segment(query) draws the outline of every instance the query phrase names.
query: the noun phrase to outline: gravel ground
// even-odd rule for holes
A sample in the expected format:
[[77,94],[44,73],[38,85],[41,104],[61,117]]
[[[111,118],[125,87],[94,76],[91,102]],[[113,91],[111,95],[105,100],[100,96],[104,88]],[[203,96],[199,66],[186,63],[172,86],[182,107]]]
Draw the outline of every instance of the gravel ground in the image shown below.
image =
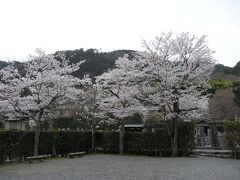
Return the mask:
[[158,158],[139,156],[101,155],[86,155],[80,158],[47,160],[41,163],[37,162],[30,164],[26,163],[0,166],[0,180],[151,180],[218,180],[240,180],[240,160],[209,158]]

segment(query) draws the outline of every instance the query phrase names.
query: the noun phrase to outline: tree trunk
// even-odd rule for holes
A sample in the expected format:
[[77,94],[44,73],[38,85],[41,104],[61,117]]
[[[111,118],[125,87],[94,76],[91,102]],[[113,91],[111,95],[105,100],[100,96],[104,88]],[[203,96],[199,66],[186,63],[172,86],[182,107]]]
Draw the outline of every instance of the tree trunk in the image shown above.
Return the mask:
[[123,154],[124,150],[124,133],[125,129],[124,128],[124,124],[122,123],[120,127],[119,138],[119,154]]
[[[52,157],[56,157],[57,156],[55,144],[56,144],[55,135],[53,135],[52,144]],[[50,132],[53,132],[53,120],[50,119],[49,122],[49,128]]]
[[174,130],[172,142],[172,157],[177,157],[178,155],[178,126],[177,119],[174,119],[173,122],[173,126]]
[[172,150],[172,157],[177,157],[178,155],[178,120],[179,116],[178,116],[180,112],[179,106],[179,102],[178,101],[174,103],[173,104],[173,111],[175,114],[175,116],[173,118],[173,138],[172,147],[173,145]]
[[38,148],[40,133],[40,121],[37,120],[36,123],[35,135],[34,140],[34,156],[37,156],[38,154]]
[[174,148],[174,127],[173,129],[174,125],[173,127],[173,121],[166,120],[167,130],[169,136],[171,140],[172,152]]
[[38,148],[40,133],[40,125],[41,119],[44,111],[45,110],[41,109],[37,118],[36,120],[35,118],[36,126],[35,132],[34,143],[34,156],[37,156],[38,154]]
[[[166,122],[168,133],[169,136],[171,140],[172,150],[172,157],[174,157],[178,156],[178,131],[177,118],[175,118],[172,120],[171,121],[166,119],[166,110],[165,106],[162,106],[162,109],[164,117]],[[175,103],[175,107],[174,110],[178,109],[177,108]]]
[[96,129],[94,125],[92,127],[92,146],[91,149],[93,153],[95,150],[95,135]]
[[53,142],[52,147],[52,157],[56,157],[57,156],[55,144]]

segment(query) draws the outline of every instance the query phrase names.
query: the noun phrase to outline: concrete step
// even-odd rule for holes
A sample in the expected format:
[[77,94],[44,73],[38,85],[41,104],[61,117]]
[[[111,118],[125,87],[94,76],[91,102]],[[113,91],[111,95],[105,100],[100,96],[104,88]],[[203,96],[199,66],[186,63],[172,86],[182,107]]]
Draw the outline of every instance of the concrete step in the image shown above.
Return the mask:
[[211,149],[196,149],[192,151],[192,153],[191,157],[202,157],[200,156],[209,157],[213,157],[226,158],[230,158],[232,152],[231,150],[227,150]]

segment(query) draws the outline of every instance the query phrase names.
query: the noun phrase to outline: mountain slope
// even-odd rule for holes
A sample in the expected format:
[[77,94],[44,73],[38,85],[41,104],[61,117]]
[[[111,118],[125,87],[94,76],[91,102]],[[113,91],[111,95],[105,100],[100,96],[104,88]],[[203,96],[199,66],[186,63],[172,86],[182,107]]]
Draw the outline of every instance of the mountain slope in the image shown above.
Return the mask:
[[[89,74],[92,78],[102,74],[110,69],[114,68],[115,64],[115,60],[121,57],[125,54],[129,54],[131,58],[135,52],[136,51],[130,50],[118,50],[110,52],[99,52],[98,50],[94,49],[82,50],[84,49],[78,49],[74,50],[71,50],[63,51],[67,59],[69,59],[71,63],[77,63],[82,61],[85,60],[85,61],[81,66],[81,67],[78,71],[73,74],[78,77],[82,77],[87,74]],[[221,64],[217,64],[213,73],[212,74],[211,78],[215,80],[239,80],[240,78],[240,60],[233,68],[225,66]],[[20,62],[15,62],[15,67],[19,69],[20,72],[24,73],[24,63]],[[9,64],[8,62],[0,61],[0,69],[7,66]],[[56,52],[55,55],[59,53],[61,52]]]
[[225,80],[240,80],[240,60],[233,68],[225,66],[221,64],[217,64],[215,67],[215,69],[212,74],[211,77],[212,79]]

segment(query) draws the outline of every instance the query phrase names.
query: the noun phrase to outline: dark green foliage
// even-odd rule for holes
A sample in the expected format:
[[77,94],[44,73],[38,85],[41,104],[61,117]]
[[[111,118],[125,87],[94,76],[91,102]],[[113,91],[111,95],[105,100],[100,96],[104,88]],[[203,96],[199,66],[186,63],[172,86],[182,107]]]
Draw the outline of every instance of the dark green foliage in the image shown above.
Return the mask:
[[[39,155],[44,154],[53,154],[53,145],[55,148],[57,155],[67,156],[66,155],[71,152],[86,151],[90,151],[91,147],[91,131],[43,131],[40,133],[39,150]],[[125,132],[125,146],[124,153],[137,154],[149,155],[158,156],[171,156],[171,141],[169,137],[166,129],[159,129],[158,131],[153,133],[143,132]],[[22,159],[28,156],[32,156],[33,154],[34,132],[24,131],[26,132],[16,131],[0,131],[0,162],[4,162],[7,157],[12,160],[17,160]],[[106,132],[96,132],[95,137],[95,146],[97,151],[108,153],[118,153],[119,149],[119,132]],[[189,155],[190,150],[193,148],[193,142],[194,138],[193,133],[193,123],[181,123],[179,131],[179,146],[180,154],[183,156]]]
[[2,61],[0,61],[0,65],[1,69],[7,66],[8,66],[8,62]]
[[150,113],[148,118],[147,119],[145,123],[145,127],[148,132],[151,132],[154,128],[154,131],[157,131],[162,129],[167,128],[166,123],[163,117],[158,113]]
[[195,138],[194,123],[192,122],[180,122],[179,125],[179,134],[178,138],[179,154],[182,156],[186,156],[190,155],[191,150],[194,149],[195,145],[195,141],[194,143]]
[[232,152],[232,156],[236,158],[240,158],[240,148],[236,146],[239,146],[240,144],[240,122],[238,121],[225,121],[223,122],[224,124],[224,131],[226,132],[226,136],[228,144],[228,145],[231,149],[233,153]]
[[10,62],[0,61],[0,69],[1,69],[8,66],[9,64],[13,63],[14,68],[18,69],[18,71],[21,72],[19,73],[23,75],[24,73],[25,75],[24,64],[23,62],[16,61],[9,63]]
[[63,131],[57,132],[57,131],[53,133],[54,144],[57,152],[56,153],[61,155],[66,157],[67,153],[73,152],[84,151],[89,151],[89,150],[91,147],[91,132],[79,131]]
[[[48,131],[44,131],[40,133],[39,150],[39,155],[44,154],[52,154],[53,145],[56,147],[57,154],[65,156],[67,153],[71,152],[84,151],[88,151],[91,147],[91,132],[69,131],[60,131],[52,132]],[[33,154],[34,132],[8,131],[1,131],[0,134],[0,162],[5,160],[7,156],[12,160],[16,160],[17,158],[22,157],[32,156]]]
[[96,132],[95,137],[95,146],[97,151],[99,151],[111,153],[117,153],[119,150],[119,133],[117,132],[112,132],[108,131],[110,132]]
[[[75,130],[82,129],[84,130],[89,129],[89,125],[87,124],[86,120],[82,118],[83,119],[79,120],[81,118],[69,117],[60,117],[58,118],[50,119],[42,121],[40,125],[42,131],[43,130],[50,130],[52,128],[52,130]],[[50,127],[51,125],[51,128]]]
[[0,131],[0,164],[4,162],[6,158],[5,145],[6,147],[5,140],[5,134],[6,136],[5,132]]
[[40,129],[43,130],[49,130],[50,126],[50,124],[49,120],[45,120],[41,122],[40,125]]
[[[135,52],[131,50],[121,50],[110,52],[99,52],[98,50],[94,49],[89,49],[85,51],[82,49],[77,49],[79,50],[74,50],[64,51],[64,53],[66,57],[70,62],[71,63],[78,63],[84,60],[86,61],[81,65],[80,69],[73,74],[74,76],[82,78],[84,75],[89,74],[90,77],[93,78],[104,73],[105,72],[110,69],[113,69],[115,66],[115,62],[119,57],[123,57],[125,53],[130,55],[130,56]],[[58,55],[59,52],[54,53]]]
[[[73,73],[74,76],[82,78],[84,75],[89,74],[90,77],[93,78],[115,67],[115,62],[119,57],[123,57],[125,53],[126,54],[129,54],[130,57],[132,57],[135,51],[131,50],[118,50],[110,52],[99,52],[99,51],[95,49],[91,49],[85,50],[81,48],[81,49],[63,51],[66,57],[70,62],[75,64],[85,60],[85,61],[81,66],[79,70]],[[24,63],[16,61],[15,63],[14,61],[14,67],[18,69],[21,74],[25,74],[24,65]],[[10,64],[8,62],[0,61],[0,69],[4,68],[5,67]],[[61,52],[56,52],[55,55],[57,58],[57,55]]]
[[[78,77],[83,77],[83,75],[88,74],[93,78],[105,72],[109,69],[110,69],[114,68],[115,64],[115,60],[121,57],[125,54],[128,54],[130,58],[134,56],[135,51],[131,50],[118,50],[110,52],[99,52],[99,51],[95,49],[91,49],[85,50],[81,48],[81,49],[63,51],[67,59],[69,59],[71,63],[77,63],[82,61],[85,60],[81,67],[78,71],[73,74]],[[221,64],[217,64],[213,73],[211,77],[214,79],[236,80],[237,77],[239,80],[240,72],[240,62],[238,62],[233,68],[225,66]],[[16,61],[14,65],[20,72],[21,74],[25,74],[24,67],[24,63]],[[4,68],[5,67],[9,64],[8,62],[0,61],[0,69]],[[56,52],[55,55],[56,55],[61,52]]]
[[171,141],[166,130],[162,130],[154,133],[143,133],[131,132],[127,132],[125,135],[125,152],[127,153],[140,154],[150,155],[163,156],[170,156],[171,150]]
[[[13,150],[13,156],[20,157],[32,156],[33,154],[33,148],[34,136],[34,132],[20,132],[20,134],[17,134],[17,132],[15,132],[19,139],[18,138],[15,142],[14,140],[14,144],[12,148]],[[9,131],[8,136],[12,137],[9,135],[11,134]],[[43,141],[42,137],[41,139]],[[40,135],[42,136],[42,134]]]
[[221,64],[217,64],[215,67],[215,69],[213,73],[213,74],[216,73],[221,73],[229,75],[234,75],[239,76],[240,74],[240,62],[238,62],[233,68],[225,66]]
[[51,120],[53,124],[53,129],[57,130],[60,129],[69,130],[67,129],[72,130],[77,130],[79,128],[80,130],[83,126],[83,122],[79,120],[75,119],[77,118],[67,117],[63,117],[54,119]]
[[[40,133],[39,146],[39,154],[52,154],[53,137],[53,133],[52,132],[44,131]],[[30,148],[33,149],[33,146]]]
[[230,67],[225,66],[221,64],[217,64],[215,67],[214,73],[217,72],[221,72],[227,74],[232,74],[232,68]]
[[24,62],[14,61],[14,68],[18,69],[18,70],[21,75],[25,75],[26,71],[25,70],[25,63]]
[[232,87],[235,81],[233,80],[217,79],[213,79],[211,80],[210,81],[211,87],[209,87],[207,91],[209,95],[210,93],[211,97],[219,91],[225,89],[233,88]]
[[7,131],[5,135],[5,150],[4,153],[6,154],[4,155],[9,157],[9,159],[14,159],[16,155],[17,154],[21,154],[17,152],[16,153],[17,147],[20,143],[24,136],[23,135],[24,133],[23,132],[11,131]]
[[[152,132],[141,133],[133,132],[129,132],[125,133],[125,153],[141,154],[159,156],[171,156],[172,149],[171,144],[171,140],[166,129],[167,128],[161,128],[156,132],[152,133]],[[179,154],[182,156],[188,156],[193,148],[194,148],[194,123],[189,122],[182,122],[180,123],[179,124],[179,134],[178,138]]]
[[1,120],[0,122],[0,130],[3,129],[4,129],[4,124]]
[[240,62],[238,62],[233,68],[225,66],[221,64],[217,64],[215,67],[215,69],[212,74],[211,77],[212,80],[228,80],[235,81],[240,79]]
[[211,80],[210,83],[212,87],[212,88],[214,91],[222,89],[225,89],[233,86],[234,81],[230,80]]
[[126,118],[125,117],[125,122],[127,122],[127,124],[139,124],[143,123],[143,122],[142,118],[140,114],[135,114],[131,116],[130,116]]
[[235,104],[240,107],[240,81],[237,82],[235,82],[234,81],[233,86],[234,100]]
[[232,132],[230,133],[236,132],[240,134],[240,122],[238,121],[226,121],[222,122],[224,123],[224,128],[225,132]]

